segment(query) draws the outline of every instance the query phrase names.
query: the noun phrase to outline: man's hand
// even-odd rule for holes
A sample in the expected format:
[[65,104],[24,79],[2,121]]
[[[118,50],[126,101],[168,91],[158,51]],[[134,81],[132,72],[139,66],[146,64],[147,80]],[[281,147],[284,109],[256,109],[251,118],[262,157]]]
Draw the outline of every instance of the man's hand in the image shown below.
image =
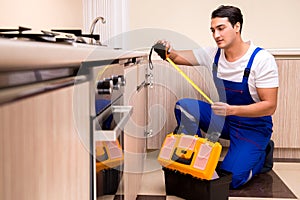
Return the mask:
[[165,46],[166,49],[168,54],[173,50],[171,49],[173,49],[171,44],[170,41],[164,40],[160,40],[155,43],[163,44],[161,45]]
[[169,56],[171,47],[169,42],[167,41],[159,40],[161,41],[159,41],[154,45],[153,46],[155,52],[164,60],[167,60],[165,59]]
[[[175,64],[182,65],[194,66],[199,65],[199,64],[195,56],[194,55],[193,50],[175,50],[170,42],[166,40],[160,40],[155,43],[157,44],[161,44],[161,45],[166,48],[161,48],[167,51],[166,52],[167,55]],[[159,55],[164,61],[166,58],[165,54],[160,54],[162,55]]]
[[233,113],[232,114],[232,109],[230,108],[232,108],[229,104],[221,102],[215,102],[211,107],[213,111],[216,115],[225,116],[232,115]]
[[226,103],[220,102],[215,102],[211,107],[213,111],[216,115],[226,116],[233,115],[243,117],[256,117],[269,116],[273,114],[275,112],[277,104],[277,94],[278,88],[257,88],[258,93],[261,100],[262,101],[258,102],[248,105],[230,105]]

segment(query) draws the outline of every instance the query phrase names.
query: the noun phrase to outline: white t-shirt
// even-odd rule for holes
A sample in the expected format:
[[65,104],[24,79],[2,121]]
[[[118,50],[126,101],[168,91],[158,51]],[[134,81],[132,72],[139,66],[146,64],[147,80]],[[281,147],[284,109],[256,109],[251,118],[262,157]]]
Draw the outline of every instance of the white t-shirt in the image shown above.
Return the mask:
[[[255,102],[259,102],[260,100],[258,96],[256,88],[273,88],[279,86],[278,74],[278,70],[277,65],[274,58],[270,53],[263,49],[257,53],[253,61],[250,74],[248,80],[249,90],[252,97]],[[244,56],[237,60],[233,62],[228,62],[225,57],[224,50],[221,49],[221,52],[218,64],[218,68],[217,77],[226,80],[234,82],[242,82],[244,71],[252,54],[255,50],[256,46],[251,42],[248,50]],[[216,47],[208,47],[204,48],[194,49],[193,52],[197,60],[199,65],[205,66],[209,67],[209,70],[212,71],[212,64],[218,48]]]

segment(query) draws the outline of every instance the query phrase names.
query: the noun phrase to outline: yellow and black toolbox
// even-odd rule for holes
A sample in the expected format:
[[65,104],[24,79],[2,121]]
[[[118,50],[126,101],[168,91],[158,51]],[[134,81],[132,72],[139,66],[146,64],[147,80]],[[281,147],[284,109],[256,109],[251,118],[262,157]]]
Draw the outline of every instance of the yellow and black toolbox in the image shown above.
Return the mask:
[[97,193],[97,197],[104,195],[114,195],[117,191],[120,181],[121,181],[123,168],[124,156],[122,148],[118,140],[114,141],[97,141],[96,144],[96,184],[97,188],[96,189]]
[[97,141],[96,144],[96,172],[98,172],[105,169],[115,168],[118,166],[122,165],[124,160],[124,157],[122,148],[119,143],[117,139],[116,141]]
[[212,142],[206,138],[202,138],[195,135],[175,134],[171,133],[166,136],[158,157],[158,162],[162,165],[165,177],[166,195],[174,195],[185,199],[194,200],[202,199],[205,200],[222,200],[228,199],[229,193],[229,185],[231,181],[231,174],[221,170],[217,167],[219,162],[220,154],[221,156],[222,147],[219,142]]

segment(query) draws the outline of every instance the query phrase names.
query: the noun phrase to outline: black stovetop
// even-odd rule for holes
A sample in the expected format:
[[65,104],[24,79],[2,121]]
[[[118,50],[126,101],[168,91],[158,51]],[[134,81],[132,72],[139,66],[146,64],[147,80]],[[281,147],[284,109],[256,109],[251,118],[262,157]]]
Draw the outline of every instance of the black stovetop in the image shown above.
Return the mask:
[[[79,29],[52,29],[49,31],[42,30],[37,32],[32,32],[30,28],[20,26],[17,28],[0,28],[0,37],[5,38],[24,39],[43,42],[61,43],[70,44],[75,42],[76,43],[97,44],[97,43],[100,39],[100,35],[94,34],[83,34],[81,30]],[[95,42],[91,42],[93,39]]]

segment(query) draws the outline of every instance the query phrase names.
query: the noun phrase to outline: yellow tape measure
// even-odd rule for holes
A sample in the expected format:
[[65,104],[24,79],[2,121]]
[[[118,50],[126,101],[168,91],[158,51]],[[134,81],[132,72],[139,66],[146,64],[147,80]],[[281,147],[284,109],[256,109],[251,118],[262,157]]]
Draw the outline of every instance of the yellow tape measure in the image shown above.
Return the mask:
[[184,73],[172,60],[168,57],[166,57],[166,59],[180,74],[195,88],[207,101],[211,104],[213,104],[213,102],[199,87]]

